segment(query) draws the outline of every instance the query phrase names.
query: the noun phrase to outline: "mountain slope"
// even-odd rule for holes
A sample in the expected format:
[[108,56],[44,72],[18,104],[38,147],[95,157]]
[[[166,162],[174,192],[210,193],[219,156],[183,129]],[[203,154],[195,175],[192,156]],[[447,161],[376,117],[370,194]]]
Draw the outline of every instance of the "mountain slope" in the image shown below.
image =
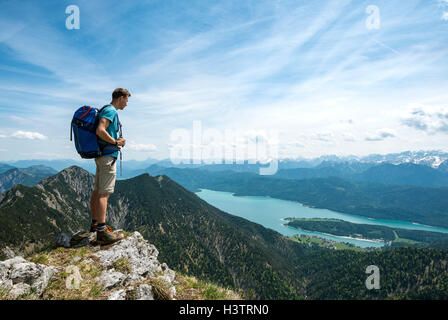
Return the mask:
[[307,179],[337,177],[349,180],[399,185],[409,185],[433,187],[439,187],[448,186],[448,174],[443,170],[443,166],[436,169],[426,165],[410,163],[395,164],[387,163],[383,163],[377,164],[373,163],[351,162],[325,162],[313,168],[280,169],[276,174],[269,177],[276,178],[302,180]]
[[7,164],[1,163],[0,164],[0,173],[2,173],[9,170],[17,168],[15,167]]
[[232,216],[213,207],[166,176],[160,176],[153,178],[146,174],[117,183],[116,192],[111,196],[110,203],[112,207],[117,208],[116,214],[126,208],[127,213],[123,222],[123,228],[130,230],[138,230],[160,249],[160,258],[176,269],[209,280],[218,281],[221,285],[243,288],[249,296],[253,293],[256,297],[271,298],[296,298],[300,283],[299,278],[295,276],[297,267],[287,260],[287,256],[296,256],[302,248],[294,245],[287,239],[275,232],[241,218]]
[[47,246],[53,243],[57,235],[62,232],[73,233],[88,226],[90,217],[87,208],[90,194],[94,180],[92,175],[82,169],[75,167],[71,167],[53,176],[45,179],[39,184],[34,187],[29,187],[18,184],[0,196],[0,246],[7,244],[22,251],[28,251]]
[[[389,299],[393,298],[432,299],[448,299],[448,287],[447,250],[402,248],[388,251],[358,252],[332,250],[305,246],[295,243],[275,232],[241,218],[230,215],[211,206],[163,174],[154,178],[146,174],[130,179],[117,182],[115,193],[111,196],[108,209],[108,221],[113,227],[138,231],[160,250],[159,260],[168,264],[173,269],[226,287],[243,289],[245,298],[286,299],[305,297],[309,299]],[[81,168],[70,167],[32,187],[17,186],[0,196],[0,249],[7,245],[14,248],[50,245],[59,232],[73,232],[89,226],[89,198],[93,185],[93,176]],[[381,290],[366,290],[366,267],[373,264],[381,269]],[[243,186],[247,183],[259,183],[246,176]]]
[[409,163],[405,163],[397,165],[387,163],[372,167],[353,177],[354,180],[370,182],[403,185],[412,185],[434,187],[439,187],[448,186],[448,174],[440,170],[435,169],[428,166]]
[[[302,248],[275,232],[240,218],[231,216],[209,205],[194,194],[186,190],[166,176],[152,177],[148,173],[128,180],[117,181],[116,189],[109,202],[108,213],[108,221],[113,227],[139,231],[160,249],[160,258],[171,266],[186,273],[227,286],[245,289],[247,297],[268,298],[298,298],[301,284],[300,277],[295,276],[298,267],[286,257],[295,256]],[[73,233],[79,229],[86,229],[89,224],[89,199],[93,186],[93,176],[79,167],[71,167],[47,179],[35,187],[16,186],[4,194],[0,200],[0,246],[9,246],[22,249],[52,245],[57,234],[61,232]]]
[[32,186],[36,184],[45,178],[49,176],[53,175],[58,172],[50,167],[40,166],[34,166],[22,169],[14,168],[1,173],[0,174],[0,193],[8,190],[15,185],[20,184],[28,186]]

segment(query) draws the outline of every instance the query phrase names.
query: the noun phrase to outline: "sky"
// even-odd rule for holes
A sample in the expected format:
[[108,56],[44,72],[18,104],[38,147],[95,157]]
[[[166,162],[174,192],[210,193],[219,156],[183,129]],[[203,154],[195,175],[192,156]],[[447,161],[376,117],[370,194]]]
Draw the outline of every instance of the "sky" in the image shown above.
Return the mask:
[[0,90],[0,161],[35,159],[80,159],[70,138],[70,122],[76,109],[86,104],[99,108],[108,103],[115,88],[122,87],[131,91],[128,106],[119,113],[126,145],[123,149],[123,158],[139,160],[183,157],[206,159],[223,157],[262,158],[308,158],[331,154],[343,156],[394,153],[409,150],[448,150],[448,0],[327,1],[273,0],[222,1],[206,0],[173,1],[169,0],[127,1],[106,0],[72,1],[0,0]]

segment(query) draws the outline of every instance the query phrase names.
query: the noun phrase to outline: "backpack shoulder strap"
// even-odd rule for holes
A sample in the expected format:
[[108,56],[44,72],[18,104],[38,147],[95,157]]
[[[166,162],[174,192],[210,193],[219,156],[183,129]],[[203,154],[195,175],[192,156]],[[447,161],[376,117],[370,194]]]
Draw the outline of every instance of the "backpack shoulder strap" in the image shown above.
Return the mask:
[[[118,116],[118,112],[116,112],[115,117],[117,120],[117,126],[116,130],[120,138],[122,138],[122,125],[120,121]],[[113,106],[110,104],[106,104],[108,105],[104,105],[101,109],[98,110],[97,108],[98,114],[104,110],[102,109],[104,109],[109,106]]]
[[112,106],[110,104],[106,104],[108,105],[104,105],[101,109],[98,110],[97,108],[99,114],[101,112],[104,111],[102,110],[109,106]]

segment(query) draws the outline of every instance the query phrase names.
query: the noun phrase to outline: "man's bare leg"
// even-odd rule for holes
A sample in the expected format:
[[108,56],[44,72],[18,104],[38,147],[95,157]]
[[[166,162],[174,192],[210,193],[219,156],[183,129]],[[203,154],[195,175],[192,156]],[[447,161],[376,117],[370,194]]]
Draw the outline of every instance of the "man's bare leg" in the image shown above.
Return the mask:
[[92,221],[98,221],[97,207],[98,195],[99,195],[97,190],[94,190],[92,193],[90,200],[91,217]]
[[105,223],[106,219],[106,212],[107,208],[108,200],[110,193],[106,194],[102,194],[96,193],[95,198],[96,200],[93,205],[95,208],[95,216],[97,219],[98,224],[96,229],[97,233],[97,241],[103,244],[108,244],[113,243],[124,238],[123,234],[114,232],[108,227],[107,227]]
[[106,215],[108,200],[110,194],[98,194],[97,199],[96,206],[95,211],[96,209],[96,217],[99,225],[105,223],[106,219]]
[[98,224],[105,224],[106,218],[108,198],[109,198],[110,194],[101,194],[96,190],[95,189],[92,193],[90,201],[90,206],[92,217],[91,233],[93,230],[94,227],[95,229]]

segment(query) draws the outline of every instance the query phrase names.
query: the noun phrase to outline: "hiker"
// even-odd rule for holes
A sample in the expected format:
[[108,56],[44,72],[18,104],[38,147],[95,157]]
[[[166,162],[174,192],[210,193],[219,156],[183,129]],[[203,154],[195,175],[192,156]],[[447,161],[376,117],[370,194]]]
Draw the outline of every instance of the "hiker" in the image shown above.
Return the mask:
[[[106,155],[95,158],[96,167],[95,182],[95,186],[90,199],[90,205],[92,216],[92,220],[90,232],[96,232],[98,242],[104,244],[112,243],[122,239],[123,235],[113,231],[111,227],[105,224],[108,199],[114,190],[116,179],[116,161],[118,157],[118,151]],[[118,136],[118,118],[116,115],[118,110],[123,110],[127,105],[128,99],[131,95],[128,90],[121,88],[116,88],[112,94],[112,100],[109,105],[103,108],[99,114],[98,126],[96,132],[100,144],[112,145],[118,147],[124,147],[126,143],[125,139]]]

